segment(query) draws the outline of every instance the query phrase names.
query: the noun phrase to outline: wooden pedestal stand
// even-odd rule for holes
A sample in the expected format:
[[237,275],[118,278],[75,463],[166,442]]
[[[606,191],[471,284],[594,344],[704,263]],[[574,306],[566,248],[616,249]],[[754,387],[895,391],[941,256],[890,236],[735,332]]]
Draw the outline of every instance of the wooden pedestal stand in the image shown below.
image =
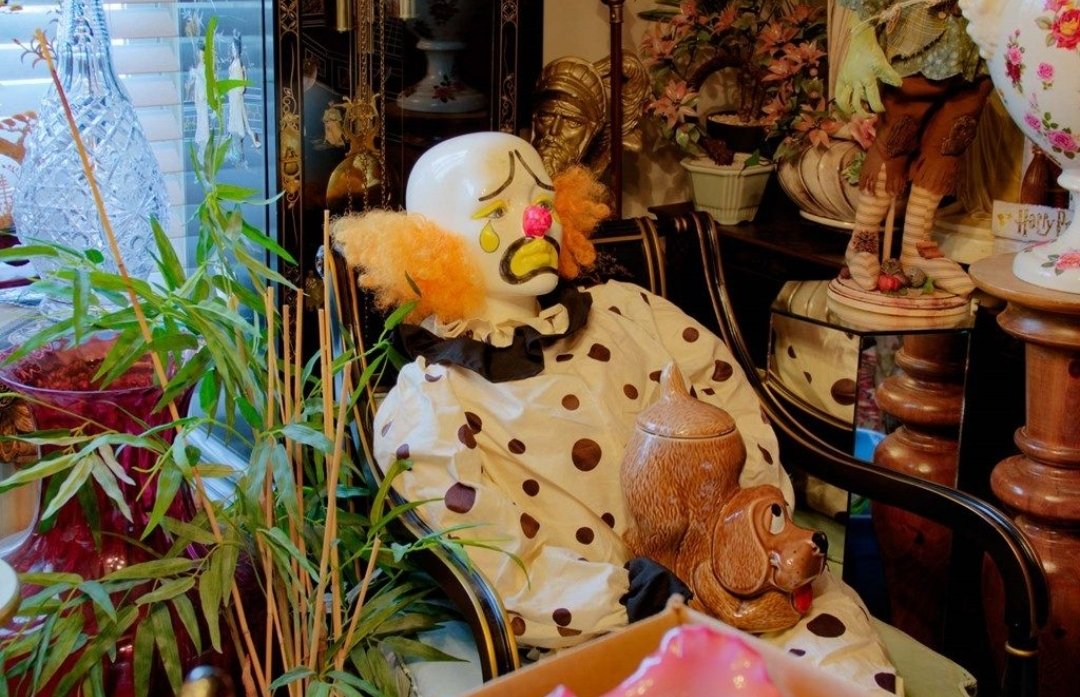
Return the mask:
[[[1039,695],[1075,695],[1080,684],[1080,296],[1046,289],[1019,280],[1012,273],[1013,255],[998,255],[974,263],[969,272],[979,288],[1009,303],[997,320],[1001,328],[1026,343],[1026,425],[1017,430],[1014,441],[1022,453],[1001,461],[992,472],[991,485],[996,497],[1016,515],[1016,522],[1037,551],[1047,576],[1050,594],[1050,618],[1039,640]],[[984,573],[985,602],[991,634],[1004,646],[1004,628],[1000,626],[1001,588],[994,572]]]
[[[876,392],[877,403],[884,412],[897,418],[903,425],[883,440],[873,454],[876,465],[948,486],[956,486],[959,426],[962,412],[964,371],[969,337],[963,333],[951,332],[939,334],[908,334],[895,360],[904,372],[886,379]],[[922,643],[934,648],[941,647],[944,610],[952,536],[948,529],[909,512],[874,502],[872,512],[874,529],[881,549],[893,624]]]

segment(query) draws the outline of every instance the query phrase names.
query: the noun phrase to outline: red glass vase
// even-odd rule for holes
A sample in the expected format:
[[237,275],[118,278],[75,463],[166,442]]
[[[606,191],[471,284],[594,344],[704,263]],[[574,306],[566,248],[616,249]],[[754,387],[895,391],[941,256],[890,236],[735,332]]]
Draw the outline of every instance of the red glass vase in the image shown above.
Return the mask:
[[[172,419],[168,408],[153,411],[163,392],[157,384],[149,355],[139,360],[123,375],[105,388],[96,387],[92,379],[112,345],[112,339],[95,338],[77,346],[55,344],[35,351],[23,359],[0,368],[0,383],[25,397],[38,431],[61,429],[91,434],[112,431],[139,435]],[[172,546],[173,538],[160,526],[137,545],[153,510],[157,489],[156,479],[149,476],[156,454],[145,449],[126,447],[115,450],[117,460],[134,484],[118,483],[133,518],[129,521],[93,478],[86,480],[97,503],[98,530],[94,531],[77,496],[62,506],[50,527],[37,522],[28,537],[4,559],[18,572],[73,572],[85,579],[97,579],[126,566],[158,558]],[[104,694],[116,697],[134,696],[133,648],[135,629],[148,611],[144,605],[137,623],[117,641],[115,661],[104,659]],[[79,657],[78,650],[65,663],[51,683],[34,692],[28,678],[9,678],[10,695],[51,694],[56,683]],[[173,629],[184,673],[200,661],[183,625],[174,619]],[[191,520],[196,509],[188,486],[182,484],[166,514],[174,519]],[[154,664],[148,695],[169,695],[168,682]],[[129,593],[122,601],[129,604],[151,588],[146,583]],[[185,414],[191,391],[176,399],[181,414]],[[88,608],[84,631],[92,634],[93,613]],[[43,482],[40,511],[45,511],[48,482]],[[24,584],[22,594],[25,598],[41,589]],[[170,443],[176,433],[168,431],[159,435]]]

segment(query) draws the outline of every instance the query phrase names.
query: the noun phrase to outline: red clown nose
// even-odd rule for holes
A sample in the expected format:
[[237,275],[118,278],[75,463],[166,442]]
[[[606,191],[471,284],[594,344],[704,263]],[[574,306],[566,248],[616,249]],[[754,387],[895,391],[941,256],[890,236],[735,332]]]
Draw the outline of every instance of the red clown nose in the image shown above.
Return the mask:
[[529,237],[538,238],[543,237],[550,228],[552,224],[552,216],[549,210],[543,206],[539,205],[530,205],[524,210],[523,217],[523,230],[525,235]]

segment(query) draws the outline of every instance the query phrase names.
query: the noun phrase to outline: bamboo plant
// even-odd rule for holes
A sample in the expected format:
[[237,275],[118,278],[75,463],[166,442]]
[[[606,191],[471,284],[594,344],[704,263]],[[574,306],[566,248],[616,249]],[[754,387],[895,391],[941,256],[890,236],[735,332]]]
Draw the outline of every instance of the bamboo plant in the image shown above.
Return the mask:
[[[428,546],[464,544],[437,534],[421,540],[394,540],[386,525],[414,505],[392,507],[387,496],[393,475],[410,464],[400,460],[379,486],[360,462],[366,449],[353,447],[351,423],[361,417],[370,387],[384,368],[400,361],[385,334],[366,351],[351,345],[328,293],[312,324],[303,311],[303,296],[273,266],[296,263],[276,242],[243,219],[242,206],[257,204],[254,192],[218,180],[231,142],[214,132],[202,153],[190,153],[206,196],[195,213],[199,229],[194,269],[185,270],[160,224],[153,224],[160,284],[128,276],[85,152],[69,117],[118,271],[105,270],[103,254],[33,242],[0,252],[2,262],[43,256],[61,260],[62,270],[36,284],[41,291],[72,303],[71,316],[36,333],[7,358],[12,361],[59,338],[77,343],[99,332],[115,332],[115,344],[96,374],[103,386],[124,373],[140,356],[151,355],[164,394],[157,408],[170,410],[168,426],[136,436],[116,433],[38,433],[18,438],[54,451],[0,483],[0,493],[49,478],[49,502],[38,525],[48,525],[54,512],[98,483],[124,511],[112,463],[119,448],[144,448],[153,453],[156,500],[142,539],[159,526],[170,533],[174,545],[153,561],[128,566],[97,580],[59,573],[25,574],[22,583],[41,589],[22,603],[23,628],[0,637],[1,697],[16,682],[32,691],[58,677],[56,694],[102,695],[103,671],[117,637],[134,626],[136,692],[145,696],[153,665],[163,669],[175,694],[183,678],[173,621],[183,624],[197,650],[233,651],[242,667],[242,691],[248,695],[406,695],[410,687],[403,661],[450,659],[415,636],[447,619],[449,610],[432,592],[433,583],[410,564],[411,553]],[[195,444],[199,430],[225,432],[251,454],[242,473],[207,459]],[[205,30],[207,99],[220,124],[227,92],[243,83],[217,79],[214,70],[215,21]],[[192,487],[200,510],[192,520],[177,520],[165,513],[182,485]],[[228,502],[215,501],[206,493],[207,478],[235,477],[235,493]],[[29,49],[56,76],[48,43],[40,31]],[[193,388],[200,415],[182,414],[176,400]],[[254,603],[238,584],[238,573],[254,576],[259,600]],[[305,333],[318,335],[318,352],[304,357]],[[331,291],[338,280],[328,260],[322,274]],[[73,670],[56,674],[73,651],[81,651]],[[387,320],[387,331],[410,310],[406,306]],[[165,428],[176,431],[171,445],[159,436]],[[279,302],[286,290],[295,292],[295,304]],[[339,333],[343,347],[331,350]]]

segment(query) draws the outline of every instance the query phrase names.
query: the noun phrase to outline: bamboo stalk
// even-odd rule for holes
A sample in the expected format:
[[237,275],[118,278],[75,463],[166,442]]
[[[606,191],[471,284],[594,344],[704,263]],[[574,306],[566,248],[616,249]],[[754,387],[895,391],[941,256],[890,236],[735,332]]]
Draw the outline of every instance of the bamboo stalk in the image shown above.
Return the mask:
[[[141,333],[148,345],[152,344],[152,333],[126,266],[94,175],[92,165],[75,121],[73,113],[54,66],[51,48],[43,32],[39,30],[34,34],[55,86],[78,152],[114,261],[123,280]],[[207,515],[216,543],[223,544],[223,536],[197,467],[192,472],[197,495]],[[256,654],[253,638],[250,632],[238,587],[234,579],[230,592],[248,656]],[[163,390],[168,383],[168,377],[159,355],[151,350],[150,355],[154,370]],[[269,684],[259,665],[254,663],[256,670],[255,677],[261,690],[267,692]],[[173,399],[167,406],[174,421],[179,421],[181,417],[176,403]]]
[[[284,652],[284,642],[274,590],[274,566],[269,543],[263,541],[260,545],[263,556],[264,575],[266,587],[267,613],[265,633],[265,652],[263,656],[263,673],[269,677],[272,669],[273,641],[276,627],[276,634],[279,644]],[[275,313],[272,288],[267,287],[264,292],[264,311],[266,318],[267,382],[265,393],[264,428],[268,430],[273,426],[276,378],[276,336]],[[263,475],[263,502],[264,522],[268,531],[274,524],[273,466],[269,460],[267,470]]]
[[356,602],[344,643],[339,646],[335,660],[335,668],[339,671],[343,669],[344,661],[356,630],[366,598],[372,576],[377,565],[377,560],[381,547],[381,538],[376,536],[372,548],[371,553]]
[[[332,484],[329,471],[324,481],[327,491],[327,521],[324,530],[318,577],[314,600],[314,623],[312,635],[309,644],[309,667],[314,671],[316,652],[322,637],[323,625],[325,621],[325,591],[332,539],[330,528],[331,507],[334,502],[336,485]],[[324,309],[320,308],[318,312],[318,325],[320,337],[320,352],[323,386],[323,414],[324,434],[329,440],[332,435],[333,423],[332,405],[328,408],[327,401],[330,397],[330,390],[327,385],[327,377],[330,370],[327,352],[326,322]]]
[[[333,335],[330,324],[331,316],[330,308],[332,293],[328,292],[327,283],[333,283],[334,266],[331,261],[332,249],[330,245],[330,218],[328,209],[323,212],[323,289],[325,332],[328,342],[328,359],[332,365],[333,355]],[[338,544],[332,544],[330,561],[332,608],[331,614],[335,639],[340,640],[343,629],[343,611],[340,554]],[[334,454],[336,462],[332,484],[334,488],[334,507],[329,507],[328,514],[327,530],[331,530],[337,539],[337,518],[336,491],[340,476],[340,464],[344,418],[344,405],[348,400],[348,393],[343,389],[341,394],[342,404],[335,423],[336,432]],[[324,394],[333,382],[333,370],[331,364],[331,371],[323,376]],[[339,315],[341,303],[337,302]]]

